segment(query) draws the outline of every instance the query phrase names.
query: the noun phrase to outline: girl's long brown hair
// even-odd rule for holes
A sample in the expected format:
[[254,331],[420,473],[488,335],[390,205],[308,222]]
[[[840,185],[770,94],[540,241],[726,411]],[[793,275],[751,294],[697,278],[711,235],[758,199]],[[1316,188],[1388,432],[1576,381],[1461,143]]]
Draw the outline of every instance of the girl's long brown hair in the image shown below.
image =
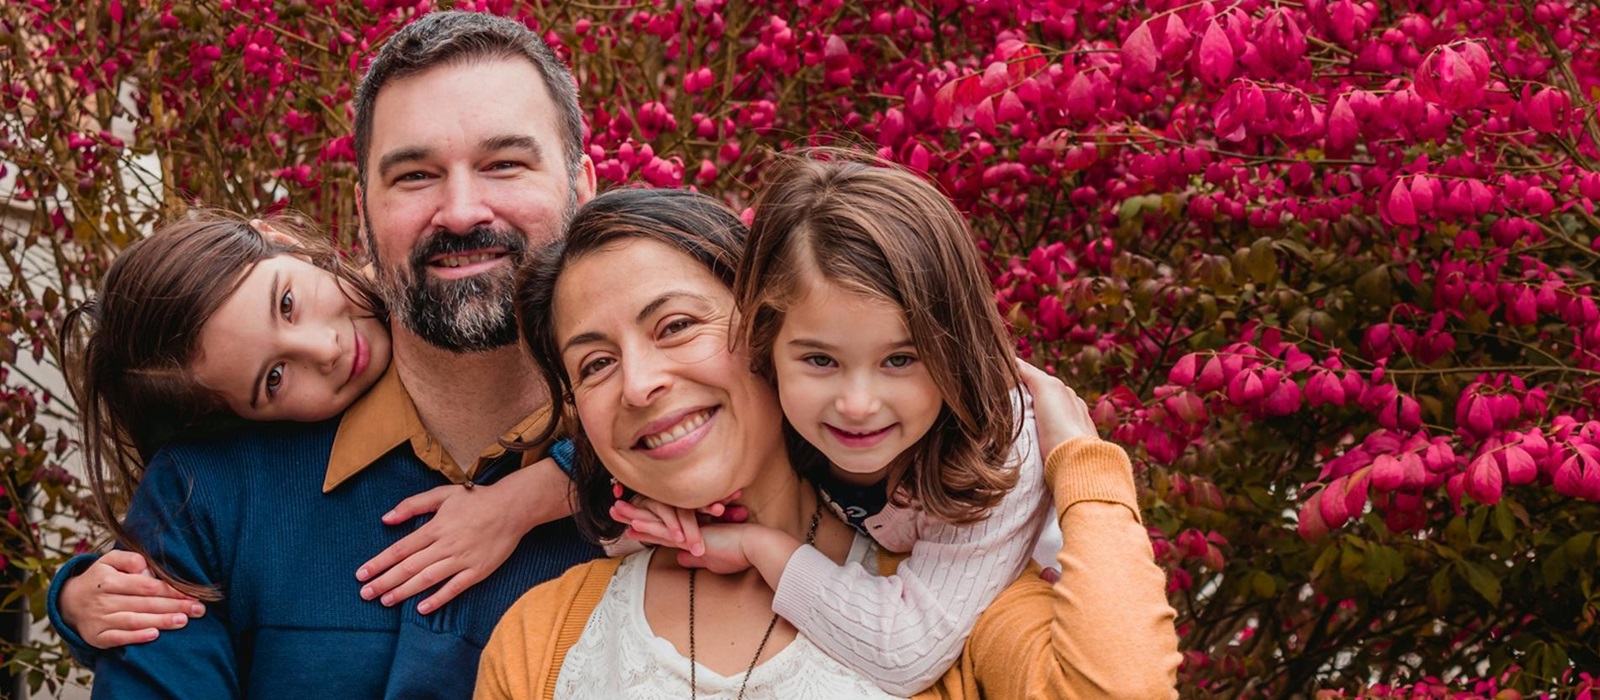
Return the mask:
[[734,285],[743,332],[756,371],[773,380],[772,348],[788,307],[806,292],[806,276],[816,274],[844,289],[887,301],[903,309],[912,339],[945,404],[930,431],[908,451],[894,491],[898,502],[903,492],[931,516],[956,524],[981,520],[1017,482],[1017,472],[1005,465],[1018,430],[1010,392],[1020,385],[1012,341],[994,303],[991,284],[982,267],[964,218],[935,186],[897,166],[849,151],[815,150],[806,154],[782,157],[764,176],[764,188],[754,206],[754,220]]
[[98,517],[120,546],[145,556],[157,576],[186,594],[211,601],[220,597],[216,590],[181,580],[170,573],[122,523],[128,503],[144,472],[146,461],[159,447],[178,436],[195,436],[228,430],[242,423],[227,407],[221,396],[195,382],[189,368],[198,357],[200,331],[259,261],[291,252],[338,276],[355,294],[351,300],[383,317],[383,308],[365,277],[338,256],[325,237],[312,236],[303,219],[288,215],[269,218],[265,224],[298,240],[297,245],[274,242],[259,234],[247,218],[200,209],[168,224],[121,252],[108,269],[96,296],[67,315],[61,337],[69,383],[81,415],[86,470]]

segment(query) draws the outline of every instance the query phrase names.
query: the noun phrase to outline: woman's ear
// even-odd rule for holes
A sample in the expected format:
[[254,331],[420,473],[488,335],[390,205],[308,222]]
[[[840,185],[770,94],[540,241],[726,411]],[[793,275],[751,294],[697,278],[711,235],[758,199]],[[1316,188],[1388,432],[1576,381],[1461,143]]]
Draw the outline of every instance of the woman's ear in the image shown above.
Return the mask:
[[287,233],[279,231],[262,219],[251,219],[248,224],[265,240],[271,243],[292,247],[299,247],[299,240]]

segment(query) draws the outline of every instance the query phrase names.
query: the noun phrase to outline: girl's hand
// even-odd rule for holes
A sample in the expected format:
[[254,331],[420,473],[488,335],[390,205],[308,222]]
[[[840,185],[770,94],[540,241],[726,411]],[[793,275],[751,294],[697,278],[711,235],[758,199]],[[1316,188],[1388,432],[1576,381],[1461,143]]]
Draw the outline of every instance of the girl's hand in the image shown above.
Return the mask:
[[736,492],[727,498],[695,511],[682,509],[662,503],[641,495],[636,495],[629,501],[618,500],[610,510],[611,517],[628,528],[624,536],[647,545],[667,546],[684,550],[692,555],[699,556],[705,553],[699,518],[741,523],[747,516],[742,506],[729,506],[728,502],[740,497],[743,492]]
[[[426,513],[436,513],[433,519],[361,566],[356,573],[357,581],[368,582],[359,593],[364,600],[379,599],[384,606],[392,606],[444,581],[443,587],[418,604],[418,613],[429,614],[488,576],[507,560],[523,536],[533,528],[550,521],[548,509],[537,506],[552,491],[564,498],[566,478],[549,458],[510,474],[497,484],[476,486],[470,489],[457,485],[441,486],[404,500],[382,518],[386,525],[396,525]],[[551,473],[563,482],[556,489],[545,481]]]
[[1077,437],[1098,437],[1098,432],[1086,403],[1070,388],[1059,379],[1023,361],[1017,360],[1023,382],[1033,399],[1040,447],[1047,454],[1056,446]]
[[764,527],[753,524],[708,524],[700,530],[703,540],[702,553],[695,554],[687,550],[677,552],[677,561],[683,568],[702,568],[720,575],[739,573],[753,567],[745,546],[752,544],[745,537]]
[[64,621],[92,647],[103,649],[152,641],[158,637],[160,630],[179,629],[186,625],[190,616],[199,617],[205,613],[204,605],[153,576],[144,557],[134,552],[116,550],[106,554],[79,575],[66,582],[62,588],[59,604]]

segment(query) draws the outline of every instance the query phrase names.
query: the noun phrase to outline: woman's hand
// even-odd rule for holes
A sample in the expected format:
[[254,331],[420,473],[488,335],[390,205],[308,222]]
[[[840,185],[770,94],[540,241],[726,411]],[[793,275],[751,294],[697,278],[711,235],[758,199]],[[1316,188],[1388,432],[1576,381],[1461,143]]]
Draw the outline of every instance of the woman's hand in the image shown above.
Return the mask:
[[[426,513],[436,513],[433,519],[361,566],[356,573],[357,581],[368,582],[359,593],[364,600],[379,599],[384,606],[392,606],[444,581],[443,587],[418,604],[418,613],[425,614],[437,609],[493,572],[506,561],[524,535],[537,526],[550,521],[550,509],[537,506],[557,492],[565,504],[566,478],[549,458],[510,474],[498,483],[469,489],[459,485],[441,486],[404,500],[382,518],[386,525],[396,525]],[[552,473],[562,483],[547,484]]]
[[1069,440],[1079,437],[1099,437],[1087,404],[1070,388],[1059,379],[1023,361],[1017,360],[1023,382],[1033,399],[1039,443],[1046,455],[1055,447]]
[[153,576],[144,557],[134,552],[116,550],[106,554],[79,575],[64,583],[60,596],[60,610],[65,622],[92,647],[103,649],[154,641],[162,630],[178,629],[186,625],[190,616],[199,617],[205,613],[204,605]]

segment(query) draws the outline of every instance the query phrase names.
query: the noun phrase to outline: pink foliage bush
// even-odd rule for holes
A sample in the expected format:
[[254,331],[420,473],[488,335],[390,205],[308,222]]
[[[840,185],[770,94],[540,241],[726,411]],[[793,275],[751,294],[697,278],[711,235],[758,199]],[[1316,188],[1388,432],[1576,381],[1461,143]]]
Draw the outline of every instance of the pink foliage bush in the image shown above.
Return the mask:
[[[1589,696],[1596,690],[1600,489],[1600,323],[1594,283],[1600,190],[1600,12],[1581,0],[1357,2],[1043,0],[797,1],[762,7],[723,1],[531,5],[482,0],[456,6],[522,17],[572,60],[589,114],[589,151],[604,182],[702,188],[744,206],[769,151],[814,143],[855,144],[928,174],[965,210],[991,262],[997,302],[1020,334],[1019,353],[1056,372],[1093,400],[1097,421],[1137,458],[1157,559],[1167,567],[1185,649],[1184,696],[1468,697]],[[45,250],[58,268],[42,293],[13,281],[0,320],[7,373],[19,351],[51,365],[59,316],[111,253],[158,216],[197,202],[243,210],[295,206],[352,238],[354,181],[348,101],[363,60],[394,29],[430,3],[224,0],[200,6],[111,2],[89,17],[42,0],[0,9],[0,38],[11,52],[0,95],[0,165],[17,177],[10,203],[32,227],[6,237],[5,262],[20,280],[23,250]],[[76,491],[57,466],[73,447],[38,425],[47,397],[25,375],[3,373],[9,494],[47,483],[47,512],[71,511]],[[37,536],[41,523],[14,520],[4,553],[34,575],[17,589],[33,598],[60,555]],[[33,646],[12,653],[51,682],[67,668],[57,651]],[[130,176],[138,153],[160,161],[156,179]]]

